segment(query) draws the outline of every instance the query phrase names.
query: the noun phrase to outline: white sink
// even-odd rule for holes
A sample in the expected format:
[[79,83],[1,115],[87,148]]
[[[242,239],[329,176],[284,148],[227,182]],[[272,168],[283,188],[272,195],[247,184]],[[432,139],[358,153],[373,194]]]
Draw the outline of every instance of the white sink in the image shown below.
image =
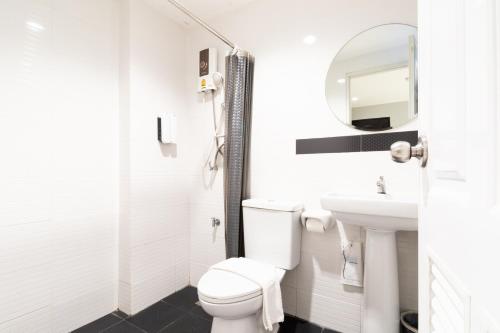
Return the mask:
[[360,226],[366,229],[366,236],[364,274],[363,333],[399,333],[399,285],[397,263],[396,230],[414,231],[418,230],[418,206],[416,200],[393,197],[386,194],[348,194],[328,193],[321,198],[321,204],[323,208],[331,211],[338,222]]
[[417,202],[410,199],[393,197],[388,194],[360,194],[362,195],[348,194],[328,193],[321,198],[321,204],[323,208],[332,211],[337,219],[344,223],[358,225],[370,229],[392,231],[404,230],[409,231],[416,231],[418,228],[418,209]]

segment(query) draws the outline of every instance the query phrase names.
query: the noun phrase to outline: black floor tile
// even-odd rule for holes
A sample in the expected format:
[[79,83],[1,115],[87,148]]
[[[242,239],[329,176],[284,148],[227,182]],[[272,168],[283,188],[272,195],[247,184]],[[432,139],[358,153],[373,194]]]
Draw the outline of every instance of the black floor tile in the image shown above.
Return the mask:
[[189,286],[161,300],[180,309],[189,313],[207,320],[212,320],[212,317],[204,311],[202,307],[198,303],[197,305],[198,299],[197,288]]
[[162,301],[173,306],[178,308],[182,310],[189,311],[195,306],[198,299],[197,289],[193,287],[189,286],[163,299]]
[[164,328],[160,333],[210,333],[211,329],[211,321],[206,320],[195,316],[191,314],[187,314],[178,320]]
[[280,325],[279,333],[322,333],[322,328],[308,322],[295,317],[289,316],[285,316],[285,321],[282,323]]
[[139,328],[124,320],[118,324],[111,327],[104,332],[106,333],[145,333],[145,331]]
[[128,314],[127,314],[123,312],[118,309],[118,310],[115,311],[111,314],[115,314],[114,315],[119,317],[123,319],[125,319],[129,317]]
[[[126,314],[118,310],[78,329],[73,333],[95,333],[99,332],[112,333],[154,333],[158,332],[165,333],[210,333],[213,318],[204,311],[201,306],[197,305],[198,298],[196,288],[192,287],[187,287],[155,304],[135,315],[130,317]],[[336,331],[325,329],[293,316],[285,315],[285,321],[280,324],[279,333],[341,333]]]
[[173,306],[161,301],[131,317],[125,320],[131,323],[140,328],[150,333],[154,333],[159,331],[166,326],[170,324],[184,315],[184,312]]
[[205,312],[201,306],[197,305],[188,312],[193,315],[201,318],[207,320],[211,321],[213,318],[209,314]]
[[101,332],[115,324],[119,323],[122,319],[112,314],[109,314],[88,324],[72,332],[75,333],[92,333]]

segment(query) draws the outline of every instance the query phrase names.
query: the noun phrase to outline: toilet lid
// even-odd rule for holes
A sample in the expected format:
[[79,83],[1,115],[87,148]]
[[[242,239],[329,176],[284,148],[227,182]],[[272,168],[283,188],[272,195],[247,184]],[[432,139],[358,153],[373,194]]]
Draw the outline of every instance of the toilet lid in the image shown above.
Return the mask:
[[262,294],[261,287],[255,283],[247,279],[233,273],[219,270],[210,270],[203,275],[198,284],[198,294],[200,299],[210,303],[219,304],[235,303],[256,297]]
[[[262,295],[262,288],[257,284],[239,275],[225,271],[213,269],[205,273],[201,278],[198,284],[198,295],[200,299],[206,302],[216,304],[223,304],[234,303],[243,301]],[[276,270],[278,281],[281,281],[284,275],[285,271],[278,268]]]

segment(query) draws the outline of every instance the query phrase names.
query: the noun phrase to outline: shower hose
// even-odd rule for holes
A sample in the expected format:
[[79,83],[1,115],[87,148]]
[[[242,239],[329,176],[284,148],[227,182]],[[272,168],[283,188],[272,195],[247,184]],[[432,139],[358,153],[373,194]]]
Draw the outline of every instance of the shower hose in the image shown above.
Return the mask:
[[[221,131],[223,114],[222,109],[219,121],[217,118],[217,110],[216,103],[215,99],[216,95],[213,90],[209,90],[212,107],[213,134],[212,140],[211,141],[208,156],[203,166],[212,172],[216,172],[218,169],[218,158],[223,156],[224,140],[224,135]],[[223,88],[220,78],[219,85]],[[223,109],[223,102],[220,108]],[[204,95],[204,103],[205,99],[206,95]],[[222,92],[222,96],[224,96],[223,91]]]

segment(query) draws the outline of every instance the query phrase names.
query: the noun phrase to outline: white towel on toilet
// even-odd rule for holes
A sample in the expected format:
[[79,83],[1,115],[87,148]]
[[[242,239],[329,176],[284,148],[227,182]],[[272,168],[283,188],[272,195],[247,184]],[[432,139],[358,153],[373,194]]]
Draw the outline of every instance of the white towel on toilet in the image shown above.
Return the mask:
[[236,274],[253,282],[261,286],[263,298],[262,313],[264,328],[269,331],[273,331],[273,324],[283,322],[284,316],[279,278],[277,277],[276,268],[272,265],[263,263],[246,258],[230,258],[211,267],[211,269],[226,271]]

